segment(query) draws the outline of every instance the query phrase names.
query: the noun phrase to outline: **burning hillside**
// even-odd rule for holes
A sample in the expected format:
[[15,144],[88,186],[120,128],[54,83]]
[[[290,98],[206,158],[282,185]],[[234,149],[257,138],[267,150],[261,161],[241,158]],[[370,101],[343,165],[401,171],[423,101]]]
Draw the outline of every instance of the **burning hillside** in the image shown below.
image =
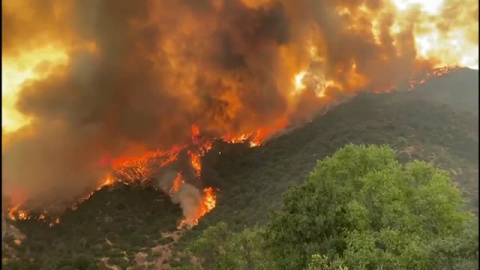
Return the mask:
[[199,218],[215,207],[215,190],[202,184],[200,158],[209,150],[213,141],[218,139],[230,142],[248,141],[254,147],[289,124],[307,119],[319,110],[365,89],[389,89],[402,79],[439,66],[478,66],[478,3],[474,1],[445,0],[438,6],[406,5],[391,1],[345,1],[219,0],[109,1],[14,0],[2,2],[2,79],[3,123],[2,158],[4,195],[11,197],[14,204],[29,200],[28,208],[47,209],[74,205],[78,198],[114,181],[150,183],[170,194],[183,208],[185,218],[182,224],[195,225]]

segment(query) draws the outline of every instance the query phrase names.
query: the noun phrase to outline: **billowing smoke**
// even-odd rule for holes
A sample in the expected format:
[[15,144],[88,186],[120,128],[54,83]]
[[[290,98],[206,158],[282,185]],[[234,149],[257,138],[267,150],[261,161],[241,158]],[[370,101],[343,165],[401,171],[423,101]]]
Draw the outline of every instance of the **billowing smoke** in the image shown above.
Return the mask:
[[[420,52],[415,35],[435,30],[442,39],[459,30],[470,33],[466,39],[478,47],[478,2],[445,0],[444,7],[434,15],[422,12],[417,6],[401,13],[391,2],[376,0],[262,0],[135,0],[11,0],[2,2],[2,54],[5,68],[33,65],[21,56],[30,53],[36,64],[32,72],[38,75],[22,83],[15,99],[14,108],[27,120],[22,128],[4,133],[2,156],[4,192],[11,196],[27,197],[39,203],[55,201],[67,202],[98,184],[108,169],[98,165],[106,158],[140,154],[147,150],[164,149],[191,141],[191,125],[197,125],[201,131],[214,136],[252,132],[259,129],[278,129],[283,123],[306,119],[323,107],[361,90],[392,86],[398,79],[438,64],[451,64],[457,55],[439,45],[428,52]],[[302,71],[306,73],[302,88],[295,85],[295,77]]]
[[153,184],[155,188],[159,188],[166,193],[171,195],[172,203],[179,204],[182,209],[185,223],[179,225],[187,225],[189,226],[196,225],[195,223],[199,217],[199,212],[203,206],[203,202],[204,198],[197,187],[190,183],[180,173],[170,169],[166,169],[159,172],[154,178]]

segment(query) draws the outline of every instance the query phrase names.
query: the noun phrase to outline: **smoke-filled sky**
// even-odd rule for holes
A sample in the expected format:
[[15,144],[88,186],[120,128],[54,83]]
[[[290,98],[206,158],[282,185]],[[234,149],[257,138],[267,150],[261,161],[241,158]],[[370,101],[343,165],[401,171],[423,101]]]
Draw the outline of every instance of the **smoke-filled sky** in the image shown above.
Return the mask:
[[4,0],[2,4],[2,123],[3,143],[2,158],[4,192],[11,196],[35,198],[72,198],[98,183],[105,176],[105,169],[98,166],[100,159],[140,154],[146,150],[163,149],[190,142],[192,125],[198,125],[201,131],[217,136],[250,132],[263,128],[276,129],[284,123],[308,117],[322,107],[359,91],[391,86],[415,72],[446,65],[478,66],[478,2],[474,0],[445,0],[435,7],[376,0],[161,0]]

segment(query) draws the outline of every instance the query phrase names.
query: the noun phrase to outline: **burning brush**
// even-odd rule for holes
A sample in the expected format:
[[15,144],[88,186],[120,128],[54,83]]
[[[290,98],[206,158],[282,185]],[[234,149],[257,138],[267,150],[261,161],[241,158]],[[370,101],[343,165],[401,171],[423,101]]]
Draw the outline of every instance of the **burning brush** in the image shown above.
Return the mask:
[[[216,205],[216,192],[220,191],[211,187],[204,187],[201,180],[202,168],[201,158],[212,149],[213,141],[220,140],[230,144],[239,143],[245,143],[252,147],[259,146],[279,131],[283,130],[288,126],[287,122],[282,122],[277,129],[263,129],[256,132],[237,135],[228,134],[218,138],[201,134],[199,127],[194,124],[191,129],[191,144],[175,146],[168,150],[150,151],[138,156],[110,159],[106,156],[102,157],[98,163],[98,167],[109,167],[109,172],[93,191],[79,199],[72,207],[74,211],[80,203],[87,200],[97,191],[107,186],[111,186],[118,182],[129,184],[151,185],[170,195],[173,203],[180,204],[185,218],[179,223],[178,228],[190,228],[198,224],[199,219],[214,209]],[[61,219],[49,215],[45,210],[38,215],[33,215],[22,208],[23,204],[19,203],[10,208],[8,215],[11,220],[37,219],[48,223],[50,227],[59,223]],[[421,84],[434,77],[440,77],[457,70],[457,67],[443,67],[445,68],[434,69],[418,76],[409,78],[407,90],[412,90],[416,85]],[[380,93],[390,92],[400,86],[395,86],[389,91],[385,88],[373,92]]]
[[[104,156],[99,162],[99,166],[110,167],[108,174],[93,191],[80,198],[71,208],[75,211],[81,203],[87,200],[97,191],[105,187],[114,185],[117,181],[128,185],[133,184],[150,185],[170,195],[172,202],[180,205],[183,210],[184,218],[179,224],[178,228],[190,228],[198,224],[198,220],[216,207],[216,194],[219,190],[212,187],[203,187],[201,179],[202,165],[201,158],[212,149],[212,143],[216,138],[208,138],[201,136],[198,126],[192,126],[192,143],[188,145],[177,146],[165,151],[160,150],[148,152],[143,155],[134,157],[124,157],[110,160]],[[11,220],[18,220],[37,219],[48,223],[51,228],[60,222],[59,218],[52,217],[45,211],[38,215],[31,214],[21,208],[26,204],[18,204],[9,209],[8,215]],[[238,136],[226,136],[220,140],[230,143],[247,143],[251,147],[259,146],[270,134],[265,130],[250,134],[242,134]]]
[[[153,184],[154,187],[159,188],[170,195],[174,203],[180,204],[183,210],[184,218],[180,223],[178,228],[182,228],[186,227],[190,228],[198,224],[199,219],[216,207],[216,192],[220,190],[209,187],[202,187],[201,175],[202,169],[202,164],[201,159],[206,153],[212,149],[212,142],[217,139],[201,136],[199,127],[193,124],[192,129],[192,145],[177,146],[167,151],[161,151],[151,152],[139,157],[117,159],[110,162],[113,169],[113,174],[116,181],[123,182],[127,184],[138,182],[146,184]],[[250,147],[255,147],[261,145],[263,141],[273,134],[267,130],[262,130],[257,132],[249,134],[242,134],[238,136],[227,135],[219,139],[228,143],[248,143]],[[102,185],[111,184],[110,174]]]
[[[108,1],[13,0],[2,2],[2,105],[2,184],[7,195],[14,197],[20,189],[36,209],[50,208],[52,201],[64,208],[87,190],[91,192],[76,202],[88,199],[96,190],[116,182],[152,184],[167,193],[183,207],[185,217],[180,226],[192,226],[216,205],[216,190],[203,185],[201,157],[211,149],[213,140],[222,140],[230,143],[245,142],[257,147],[267,138],[284,130],[287,124],[295,126],[364,90],[388,92],[395,88],[398,81],[417,73],[444,66],[478,67],[478,0],[444,0],[434,8],[425,1],[339,1],[221,0],[191,1],[166,0]],[[11,209],[11,218],[20,219],[36,218],[24,211],[26,204]],[[50,210],[43,219],[54,227],[57,219],[49,220]],[[409,86],[422,82],[421,78],[412,78]]]

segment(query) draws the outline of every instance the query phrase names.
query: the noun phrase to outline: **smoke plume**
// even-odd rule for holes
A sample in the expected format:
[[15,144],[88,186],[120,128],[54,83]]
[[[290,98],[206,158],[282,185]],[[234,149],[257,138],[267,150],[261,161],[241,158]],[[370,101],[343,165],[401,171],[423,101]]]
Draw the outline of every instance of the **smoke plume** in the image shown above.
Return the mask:
[[[197,125],[201,131],[215,137],[231,134],[238,135],[262,129],[277,130],[285,123],[305,119],[324,107],[362,90],[390,86],[413,73],[439,65],[460,63],[459,53],[437,40],[448,40],[459,33],[470,33],[457,38],[462,42],[460,51],[471,46],[478,48],[478,3],[474,1],[445,0],[441,9],[434,14],[423,12],[420,6],[414,6],[402,11],[390,1],[368,0],[291,1],[287,0],[136,0],[11,0],[2,2],[2,54],[5,68],[22,70],[29,67],[33,75],[19,84],[12,107],[21,115],[25,124],[12,131],[4,131],[2,158],[4,192],[13,197],[29,198],[39,204],[68,201],[96,187],[109,168],[101,165],[102,160],[141,154],[148,150],[165,149],[191,142],[191,125]],[[438,34],[436,45],[423,52],[417,36],[433,32]],[[300,72],[306,72],[300,86],[294,82]],[[17,78],[12,75],[2,79],[12,81]]]

